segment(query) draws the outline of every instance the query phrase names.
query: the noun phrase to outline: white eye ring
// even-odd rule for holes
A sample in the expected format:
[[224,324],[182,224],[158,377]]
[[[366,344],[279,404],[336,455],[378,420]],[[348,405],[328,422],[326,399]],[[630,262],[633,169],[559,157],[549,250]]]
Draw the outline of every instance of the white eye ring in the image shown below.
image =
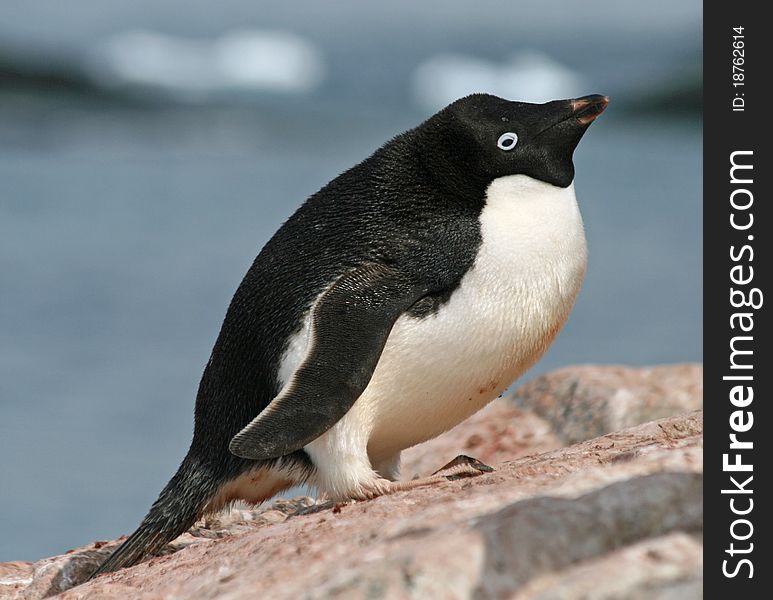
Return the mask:
[[518,135],[513,132],[508,132],[501,135],[497,141],[497,145],[501,150],[508,151],[513,149],[517,145],[518,139]]

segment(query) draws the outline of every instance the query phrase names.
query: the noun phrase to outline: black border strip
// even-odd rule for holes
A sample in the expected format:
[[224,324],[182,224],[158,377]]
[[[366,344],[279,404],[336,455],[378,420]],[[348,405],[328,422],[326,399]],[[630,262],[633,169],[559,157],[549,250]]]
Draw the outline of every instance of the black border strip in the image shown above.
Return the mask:
[[[764,256],[770,256],[771,202],[771,156],[768,139],[772,130],[770,100],[762,90],[769,77],[770,40],[773,31],[762,15],[765,2],[704,2],[704,349],[705,459],[705,548],[704,577],[706,597],[771,598],[769,555],[771,539],[769,511],[773,511],[770,494],[769,464],[773,461],[770,381],[773,368],[765,350],[773,341],[766,302],[773,302],[767,282],[771,269]],[[732,433],[739,442],[753,442],[753,448],[730,448]],[[731,471],[723,465],[738,462],[751,467],[750,471]],[[736,164],[753,165],[753,169],[737,169],[731,182],[731,155]],[[736,348],[753,353],[735,355],[735,369],[731,363],[731,339]],[[738,306],[744,299],[758,306],[761,293],[763,301],[759,308]],[[744,54],[735,71],[744,75],[734,78],[733,60]],[[742,40],[743,52],[734,52],[733,42]],[[743,312],[751,317],[732,317]],[[742,325],[754,327],[749,331],[743,331]],[[751,387],[755,398],[748,402]],[[727,379],[742,376],[752,379]],[[731,216],[738,227],[733,229]]]

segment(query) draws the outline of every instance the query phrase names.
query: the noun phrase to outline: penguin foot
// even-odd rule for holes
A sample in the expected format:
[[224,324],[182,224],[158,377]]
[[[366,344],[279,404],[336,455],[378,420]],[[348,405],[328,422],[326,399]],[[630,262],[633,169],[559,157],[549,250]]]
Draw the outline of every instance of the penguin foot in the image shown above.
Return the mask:
[[351,497],[355,500],[364,500],[403,491],[408,491],[416,488],[481,475],[495,470],[491,467],[474,458],[464,455],[459,455],[436,472],[429,476],[408,481],[392,481],[382,478],[375,479],[362,487],[358,493]]

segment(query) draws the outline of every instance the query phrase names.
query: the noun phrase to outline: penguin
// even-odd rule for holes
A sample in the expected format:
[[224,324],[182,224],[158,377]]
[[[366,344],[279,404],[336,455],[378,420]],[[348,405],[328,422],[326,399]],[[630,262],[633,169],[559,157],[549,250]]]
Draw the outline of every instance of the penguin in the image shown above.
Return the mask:
[[492,95],[476,94],[457,100],[415,128],[397,136],[315,193],[287,220],[262,249],[234,294],[197,391],[193,438],[188,453],[135,532],[91,576],[133,565],[189,529],[198,519],[239,500],[257,504],[292,486],[309,485],[333,500],[359,500],[492,470],[476,460],[462,456],[431,476],[400,482],[400,452],[449,430],[496,398],[543,355],[565,322],[579,292],[586,268],[586,240],[574,190],[573,154],[586,129],[605,110],[609,99],[601,94],[537,104],[506,100]]

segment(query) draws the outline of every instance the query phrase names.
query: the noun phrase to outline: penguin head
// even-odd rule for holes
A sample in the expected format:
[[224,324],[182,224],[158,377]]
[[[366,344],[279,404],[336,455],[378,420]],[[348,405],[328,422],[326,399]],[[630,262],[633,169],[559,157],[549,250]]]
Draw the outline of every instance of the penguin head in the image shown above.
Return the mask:
[[608,104],[608,97],[601,95],[590,95],[574,99],[558,100],[540,104],[510,101],[488,94],[474,94],[452,103],[425,123],[425,133],[433,140],[430,145],[444,164],[442,168],[477,180],[484,184],[503,176],[522,174],[559,187],[568,187],[574,178],[573,152],[589,125],[601,114]]

